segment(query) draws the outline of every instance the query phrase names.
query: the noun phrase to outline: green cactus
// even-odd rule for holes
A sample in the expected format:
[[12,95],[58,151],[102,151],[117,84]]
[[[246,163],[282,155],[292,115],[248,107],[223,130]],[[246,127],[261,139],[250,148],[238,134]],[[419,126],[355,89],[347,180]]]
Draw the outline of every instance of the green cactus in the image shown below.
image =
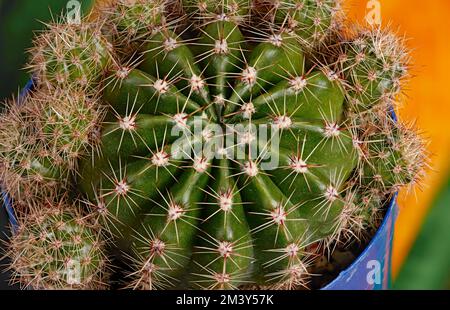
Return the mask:
[[386,117],[386,113],[384,109],[375,113],[371,113],[357,117],[352,122],[356,124],[358,141],[358,148],[361,158],[358,173],[363,187],[374,190],[378,190],[384,193],[393,193],[405,185],[418,183],[427,164],[427,160],[423,151],[424,147],[424,143],[411,127],[396,121],[390,116]]
[[137,49],[142,42],[165,22],[165,16],[164,14],[168,0],[139,0],[131,2],[126,0],[120,0],[113,3],[113,5],[102,11],[102,17],[105,21],[105,25],[111,38],[117,52],[122,56],[129,57],[133,50]]
[[401,82],[408,77],[409,57],[401,40],[392,33],[382,29],[374,29],[370,31],[362,29],[350,40],[344,39],[338,48],[337,58],[338,71],[345,76],[347,83],[347,93],[348,101],[354,111],[363,111],[380,104],[391,104],[392,101],[401,90]]
[[243,22],[250,13],[251,5],[251,0],[223,0],[219,1],[209,0],[181,0],[184,11],[192,16],[201,24],[208,20],[225,19],[230,19],[236,22]]
[[63,90],[59,92],[54,92],[50,94],[42,93],[36,95],[29,99],[28,105],[33,109],[37,119],[42,138],[45,142],[48,149],[61,158],[70,170],[75,170],[79,159],[84,156],[90,156],[97,151],[98,135],[99,124],[104,116],[104,108],[96,102],[95,98],[87,96],[83,91],[71,90],[70,96],[67,96],[67,92]]
[[0,175],[2,187],[14,198],[17,209],[21,211],[35,207],[66,191],[71,185],[71,181],[77,173],[79,159],[98,153],[99,128],[104,115],[104,109],[95,98],[87,96],[84,91],[74,87],[68,92],[65,88],[53,92],[43,91],[37,92],[27,96],[19,103],[15,100],[9,101],[7,112],[1,115],[0,136],[1,141],[0,154]]
[[[395,37],[378,29],[362,32],[350,40],[334,34],[340,1],[193,1],[155,1],[139,0],[132,3],[121,1],[94,23],[103,33],[95,31],[90,24],[53,26],[37,40],[34,70],[52,89],[41,85],[29,98],[24,114],[12,106],[0,127],[0,136],[6,139],[0,149],[3,183],[11,185],[6,176],[20,168],[23,156],[43,166],[49,155],[52,176],[57,182],[55,197],[76,197],[82,201],[82,212],[94,228],[86,228],[86,239],[106,233],[108,248],[130,267],[125,272],[125,287],[139,289],[201,288],[206,289],[237,289],[250,286],[278,289],[307,287],[319,244],[331,252],[338,244],[371,237],[367,232],[376,230],[383,215],[385,203],[399,187],[418,181],[427,162],[420,139],[411,129],[395,122],[386,108],[385,94],[391,101],[399,89],[399,81],[406,73],[406,55]],[[75,51],[82,63],[56,57],[63,50],[73,54],[72,42],[82,43],[85,49]],[[57,51],[51,45],[66,36],[71,39]],[[375,80],[367,79],[369,69],[383,71]],[[34,169],[22,170],[15,175],[42,173]],[[20,183],[18,195],[31,188],[29,184]],[[364,92],[355,93],[356,86],[363,84]],[[24,126],[15,126],[14,119],[20,119]],[[44,286],[62,288],[62,283]],[[7,191],[14,193],[14,186],[6,186]],[[354,104],[354,98],[359,98],[362,104]],[[364,59],[354,60],[362,52]],[[91,59],[101,59],[95,66]]]
[[[366,190],[353,186],[355,187],[350,187],[346,190],[343,209],[340,218],[339,224],[336,228],[333,238],[338,240],[347,245],[357,242],[366,241],[371,237],[376,229],[380,226],[383,219],[385,210],[384,205],[386,197],[386,194],[376,189]],[[332,245],[332,239],[330,239],[325,242],[327,246]]]
[[16,233],[12,239],[8,253],[12,260],[11,268],[13,272],[12,281],[19,283],[23,288],[44,289],[97,289],[106,286],[104,277],[107,273],[106,265],[107,261],[103,248],[104,242],[98,228],[79,212],[81,206],[61,200],[55,204],[43,204],[39,210],[19,220],[19,226]]
[[100,32],[101,27],[100,23],[92,23],[85,21],[79,24],[71,23],[65,23],[65,20],[48,25],[48,30],[44,32],[35,38],[34,45],[30,52],[31,55],[28,68],[35,77],[39,83],[51,89],[59,87],[64,89],[71,86],[84,87],[91,87],[96,85],[101,80],[106,68],[114,63],[113,58],[111,44],[103,36]]
[[28,105],[20,105],[15,99],[7,103],[7,112],[0,116],[0,173],[1,187],[9,193],[15,201],[15,209],[18,212],[35,207],[45,200],[55,196],[65,184],[62,180],[68,169],[67,165],[61,156],[45,146],[39,131],[39,123],[34,114],[34,110],[30,109]]

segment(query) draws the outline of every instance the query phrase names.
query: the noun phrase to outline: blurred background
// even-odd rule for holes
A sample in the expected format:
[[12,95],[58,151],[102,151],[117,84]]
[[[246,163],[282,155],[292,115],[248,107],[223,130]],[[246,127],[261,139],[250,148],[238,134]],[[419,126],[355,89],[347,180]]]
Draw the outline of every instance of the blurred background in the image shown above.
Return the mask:
[[[421,0],[343,0],[351,20],[361,23],[365,23],[365,17],[373,13],[373,9],[379,5],[383,25],[388,26],[408,39],[407,44],[412,49],[413,67],[413,77],[407,86],[406,95],[402,100],[403,106],[397,111],[403,121],[415,121],[429,141],[429,150],[432,155],[431,164],[433,169],[429,171],[421,187],[401,194],[399,201],[401,210],[396,226],[393,254],[394,289],[450,289],[450,1],[446,0],[425,1]],[[33,32],[43,28],[43,22],[47,22],[65,10],[70,0],[0,0],[0,101],[18,92],[25,84],[30,76],[22,69],[26,63],[26,50],[30,47]],[[110,0],[80,0],[83,12],[88,12],[91,8]]]

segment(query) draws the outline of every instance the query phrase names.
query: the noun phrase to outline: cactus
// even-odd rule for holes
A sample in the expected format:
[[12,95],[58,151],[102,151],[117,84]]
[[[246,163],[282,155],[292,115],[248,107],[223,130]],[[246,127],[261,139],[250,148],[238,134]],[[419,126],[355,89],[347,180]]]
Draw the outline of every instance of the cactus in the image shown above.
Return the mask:
[[386,116],[386,112],[382,107],[381,110],[358,117],[352,121],[357,129],[355,135],[358,139],[358,148],[361,158],[358,170],[358,175],[360,178],[360,185],[364,188],[389,194],[397,191],[402,187],[411,184],[419,183],[423,176],[423,172],[428,163],[424,151],[424,142],[417,134],[413,127],[398,122],[391,116]]
[[338,24],[341,17],[341,0],[285,0],[281,1],[277,0],[255,0],[254,10],[260,20],[260,24],[265,25],[270,28],[275,27],[280,28],[295,32],[298,36],[299,43],[308,51],[315,48],[322,43]]
[[[236,289],[252,286],[276,289],[295,289],[308,286],[319,245],[331,252],[337,244],[367,238],[379,225],[388,199],[401,187],[418,181],[427,162],[423,143],[413,130],[396,122],[386,107],[395,105],[393,100],[407,71],[407,56],[395,36],[377,29],[361,31],[350,39],[335,34],[340,1],[195,1],[120,1],[101,16],[102,35],[88,26],[52,25],[37,41],[33,68],[44,82],[21,107],[11,106],[0,127],[0,133],[6,142],[1,144],[2,176],[4,184],[12,184],[6,176],[26,158],[43,165],[42,150],[48,151],[58,190],[52,197],[78,197],[92,227],[76,220],[84,228],[83,238],[92,242],[94,236],[108,235],[107,244],[117,258],[127,263],[124,287],[136,289],[200,288],[207,289]],[[39,58],[45,49],[45,57],[64,63],[54,49],[42,48],[42,42],[58,42],[67,36],[72,40],[60,48],[71,51],[70,42],[84,43],[81,61],[63,66],[65,79],[58,79],[61,68]],[[86,272],[95,277],[104,260],[94,246],[98,256]],[[27,231],[36,211],[25,212],[22,231]],[[95,53],[100,62],[94,67],[85,53]],[[17,194],[29,190],[32,185],[20,181]],[[39,283],[42,287],[64,288],[68,283],[53,284]],[[36,169],[22,170],[17,175],[39,173]],[[21,240],[20,233],[12,244],[29,245],[15,240]],[[368,78],[373,69],[377,71],[375,80]],[[40,196],[35,203],[39,209],[43,204]],[[14,193],[14,186],[6,186],[7,191]]]
[[139,47],[145,39],[160,27],[165,20],[165,16],[164,11],[166,10],[167,0],[139,0],[132,2],[125,0],[119,0],[109,7],[102,11],[105,22],[105,26],[108,30],[116,51],[122,56],[127,56]]
[[38,82],[48,88],[66,88],[71,86],[84,87],[90,87],[96,85],[102,78],[106,68],[114,63],[111,45],[103,36],[100,32],[101,24],[84,21],[80,24],[66,23],[63,19],[61,22],[57,22],[47,25],[48,30],[37,36],[34,41],[34,46],[30,52],[31,55],[28,68],[31,73],[35,75]]
[[380,104],[389,105],[394,100],[401,89],[401,84],[408,76],[408,69],[410,65],[410,61],[409,56],[401,39],[392,33],[383,29],[377,28],[370,31],[366,29],[360,29],[356,30],[357,34],[350,39],[341,38],[342,42],[338,46],[338,51],[333,52],[337,57],[337,71],[344,75],[347,82],[347,91],[348,101],[354,111],[364,111]]
[[0,174],[2,187],[10,194],[15,201],[17,210],[25,210],[31,207],[35,207],[61,194],[70,187],[70,182],[77,173],[78,162],[82,157],[91,156],[98,152],[98,143],[99,127],[104,115],[104,108],[93,98],[86,95],[83,90],[77,90],[74,86],[69,93],[62,89],[54,92],[42,91],[34,93],[26,97],[19,103],[15,100],[11,100],[7,105],[8,112],[1,115],[0,135],[1,139],[0,156]]
[[50,149],[45,147],[38,129],[38,121],[34,115],[32,109],[29,109],[28,105],[19,105],[16,100],[11,100],[7,105],[7,112],[0,116],[0,176],[2,189],[7,191],[15,201],[15,207],[17,211],[21,211],[30,207],[35,207],[50,197],[55,197],[60,188],[65,186],[62,184],[62,176],[67,172],[67,165],[61,157]]
[[40,92],[29,99],[28,104],[33,111],[34,119],[38,121],[38,125],[42,139],[50,151],[54,154],[61,158],[70,170],[75,170],[79,159],[85,156],[90,156],[98,151],[98,133],[100,124],[104,117],[104,109],[95,97],[87,96],[85,92],[81,90],[73,89],[68,97],[67,91],[63,90],[50,93]]
[[182,7],[186,13],[192,15],[200,24],[204,24],[205,21],[219,19],[217,18],[232,20],[236,23],[241,23],[247,18],[250,13],[251,5],[251,1],[247,0],[225,0],[221,1],[207,0],[181,0]]
[[10,243],[8,254],[11,258],[13,264],[9,267],[13,270],[12,282],[19,283],[23,288],[44,289],[97,289],[106,286],[104,277],[107,273],[106,258],[103,248],[104,242],[98,228],[89,221],[81,212],[81,206],[69,202],[63,199],[55,204],[51,203],[41,205],[38,211],[34,212],[19,220],[19,225],[15,234]]
[[424,171],[430,168],[425,150],[425,141],[418,134],[414,126],[401,123],[394,119],[388,107],[380,106],[370,113],[364,113],[353,117],[352,124],[354,140],[359,159],[359,164],[348,184],[343,214],[348,216],[340,222],[340,226],[336,233],[347,235],[345,239],[350,240],[354,237],[366,239],[380,225],[383,218],[383,205],[386,197],[391,197],[403,187],[419,184],[424,176]]

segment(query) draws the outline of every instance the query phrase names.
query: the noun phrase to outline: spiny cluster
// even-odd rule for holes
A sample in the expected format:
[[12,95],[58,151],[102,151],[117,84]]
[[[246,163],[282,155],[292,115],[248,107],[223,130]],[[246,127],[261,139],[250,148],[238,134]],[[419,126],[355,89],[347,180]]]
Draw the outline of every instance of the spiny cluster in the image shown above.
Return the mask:
[[47,148],[43,141],[41,134],[38,130],[38,121],[32,111],[14,100],[8,103],[8,112],[4,113],[0,116],[0,176],[2,189],[5,190],[14,198],[17,211],[33,207],[41,202],[48,197],[54,197],[59,188],[63,186],[61,176],[66,170],[66,164],[61,157],[57,153],[53,153],[51,149]]
[[72,205],[64,199],[55,204],[51,203],[44,205],[38,211],[23,218],[19,218],[19,225],[16,229],[9,246],[9,255],[12,262],[10,268],[13,272],[11,282],[20,284],[23,288],[44,289],[97,289],[106,287],[105,276],[106,255],[103,251],[103,240],[99,228],[92,224],[89,219],[83,216],[78,205]]
[[300,42],[307,52],[319,46],[336,27],[342,19],[341,0],[255,0],[253,8],[254,12],[258,19],[260,25],[264,25],[269,28],[276,27],[287,31],[296,33]]
[[106,67],[112,64],[112,49],[111,44],[100,34],[101,24],[84,22],[80,24],[68,23],[63,22],[57,22],[47,25],[47,30],[37,36],[34,41],[34,46],[30,51],[31,57],[28,68],[31,73],[34,74],[37,82],[51,89],[59,88],[63,89],[68,86],[83,87],[95,87],[104,75]]
[[[346,37],[337,26],[341,13],[338,0],[291,1],[241,0],[210,1],[206,0],[119,1],[103,12],[97,20],[74,25],[54,23],[36,39],[30,67],[39,83],[22,104],[12,103],[0,119],[0,175],[2,185],[13,198],[15,207],[23,206],[20,229],[12,241],[10,257],[24,256],[13,263],[12,268],[22,283],[35,288],[99,288],[106,269],[104,242],[117,259],[129,266],[120,271],[126,288],[141,289],[197,288],[210,289],[237,289],[244,287],[291,289],[307,287],[320,252],[370,236],[378,227],[385,211],[385,204],[400,187],[419,181],[427,161],[423,143],[411,128],[397,123],[390,112],[408,69],[408,57],[400,39],[384,30],[368,28]],[[81,266],[80,281],[75,285],[65,279],[73,261]],[[270,129],[261,136],[261,127]]]
[[112,6],[107,8],[101,12],[105,17],[105,26],[108,30],[113,44],[118,55],[126,58],[132,55],[135,50],[139,48],[143,41],[156,31],[158,31],[166,21],[166,16],[164,13],[169,9],[168,5],[168,1],[162,0],[139,0],[130,2],[126,0],[115,1]]
[[12,196],[17,206],[33,207],[62,193],[69,188],[77,170],[78,162],[81,158],[98,152],[99,132],[104,109],[94,98],[87,96],[84,91],[73,88],[69,96],[67,90],[60,89],[52,92],[45,90],[26,96],[20,103],[13,100],[8,103],[7,111],[1,115],[1,124],[0,175],[2,182],[2,187]]
[[206,0],[182,0],[182,9],[188,14],[192,16],[194,21],[201,24],[220,19],[225,20],[230,20],[236,23],[242,23],[248,20],[251,8],[251,0],[226,0],[222,1]]
[[424,142],[411,127],[405,124],[399,123],[391,116],[386,117],[386,112],[382,109],[363,117],[356,117],[353,121],[357,130],[358,143],[360,144],[359,151],[361,159],[358,174],[361,179],[361,185],[367,189],[384,191],[389,190],[393,192],[397,191],[405,185],[418,183],[423,176],[424,169],[428,163],[423,151],[424,147]]
[[367,110],[380,105],[391,106],[401,90],[401,84],[408,76],[408,71],[410,63],[410,58],[402,39],[390,32],[381,28],[377,28],[371,31],[363,28],[355,30],[356,34],[351,35],[350,38],[344,34],[339,34],[340,38],[340,42],[333,47],[332,55],[335,59],[333,64],[335,72],[344,77],[346,86],[348,101],[351,106],[353,111],[360,112]]
[[90,156],[95,153],[98,146],[100,121],[103,119],[104,109],[97,101],[95,97],[87,96],[85,92],[81,90],[72,90],[69,97],[66,91],[63,90],[46,93],[41,92],[30,98],[28,104],[34,111],[42,137],[50,150],[65,162],[70,170],[75,170],[79,159],[84,156]]

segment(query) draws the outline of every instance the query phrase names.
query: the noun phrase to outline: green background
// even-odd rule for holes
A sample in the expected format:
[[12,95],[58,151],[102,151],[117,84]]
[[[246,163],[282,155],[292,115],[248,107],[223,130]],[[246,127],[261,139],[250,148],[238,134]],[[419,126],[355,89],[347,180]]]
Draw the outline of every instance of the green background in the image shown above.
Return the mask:
[[399,289],[450,289],[450,177],[449,180],[437,198],[424,223],[417,239],[395,282],[394,288]]

